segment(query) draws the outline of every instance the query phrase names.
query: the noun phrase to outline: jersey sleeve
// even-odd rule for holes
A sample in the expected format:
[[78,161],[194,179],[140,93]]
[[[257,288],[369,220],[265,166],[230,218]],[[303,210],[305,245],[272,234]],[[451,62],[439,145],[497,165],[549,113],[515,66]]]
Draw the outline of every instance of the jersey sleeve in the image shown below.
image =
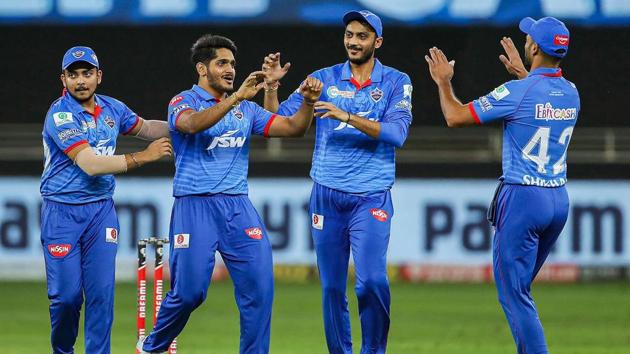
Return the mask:
[[379,136],[379,140],[384,141],[397,147],[402,147],[408,135],[408,130],[412,120],[411,106],[413,86],[408,75],[403,74],[394,87],[381,123],[381,128]]
[[44,129],[45,132],[58,147],[62,151],[67,154],[73,149],[83,143],[88,143],[88,138],[77,118],[71,112],[60,109],[51,109],[48,113],[45,120]]
[[250,110],[249,114],[252,114],[253,118],[252,130],[252,134],[261,135],[268,137],[268,132],[270,127],[277,115],[271,112],[264,109],[257,104],[252,102],[248,102],[248,109]]
[[193,98],[187,94],[183,93],[176,96],[169,102],[168,111],[168,124],[171,131],[176,131],[176,123],[179,118],[183,112],[191,110],[195,110],[195,106]]
[[120,134],[126,135],[130,133],[139,123],[140,117],[121,101],[121,105],[119,129]]
[[486,95],[479,98],[469,103],[468,107],[477,124],[482,124],[494,121],[508,118],[516,112],[520,104],[523,97],[522,90],[522,80],[514,80],[501,85]]

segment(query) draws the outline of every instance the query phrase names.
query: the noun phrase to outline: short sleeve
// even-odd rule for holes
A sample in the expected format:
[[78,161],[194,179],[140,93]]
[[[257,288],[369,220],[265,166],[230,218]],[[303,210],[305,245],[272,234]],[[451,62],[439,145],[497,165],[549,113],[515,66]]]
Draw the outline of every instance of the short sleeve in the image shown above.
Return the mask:
[[120,125],[119,132],[124,135],[128,134],[139,124],[140,117],[127,106],[121,102],[120,121]]
[[83,143],[88,143],[88,138],[77,118],[70,111],[56,110],[52,110],[47,113],[44,127],[44,131],[59,148],[61,150],[66,154],[79,145]]
[[411,122],[412,118],[411,108],[412,110],[412,95],[413,87],[410,79],[408,75],[402,74],[393,89],[383,119],[384,122],[387,122],[397,120],[403,120],[408,126]]
[[170,130],[175,131],[176,129],[176,123],[179,118],[183,112],[191,110],[195,110],[195,106],[193,98],[187,94],[183,93],[171,98],[173,99],[169,102],[168,111],[168,124]]
[[268,132],[270,127],[277,115],[271,112],[266,110],[258,105],[252,102],[247,102],[248,113],[252,115],[252,134],[261,135],[268,137]]
[[482,124],[494,121],[508,118],[516,112],[522,100],[522,83],[516,80],[505,83],[496,88],[488,94],[470,102],[468,106],[477,124]]

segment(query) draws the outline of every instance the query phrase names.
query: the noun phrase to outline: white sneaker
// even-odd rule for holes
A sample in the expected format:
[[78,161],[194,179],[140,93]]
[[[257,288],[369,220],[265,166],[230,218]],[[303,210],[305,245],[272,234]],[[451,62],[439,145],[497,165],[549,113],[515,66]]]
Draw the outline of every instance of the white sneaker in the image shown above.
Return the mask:
[[146,337],[140,337],[136,345],[137,352],[141,354],[167,354],[167,352],[166,351],[162,352],[147,352],[142,349],[144,342],[146,339]]

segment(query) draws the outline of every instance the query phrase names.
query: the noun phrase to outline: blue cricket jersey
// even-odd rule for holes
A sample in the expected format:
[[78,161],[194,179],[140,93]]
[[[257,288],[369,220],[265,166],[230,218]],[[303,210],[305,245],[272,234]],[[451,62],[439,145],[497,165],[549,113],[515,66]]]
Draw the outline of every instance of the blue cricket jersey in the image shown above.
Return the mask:
[[550,187],[557,187],[566,184],[566,156],[569,143],[580,109],[579,95],[575,85],[562,77],[561,69],[551,68],[538,68],[530,72],[527,78],[507,82],[486,95],[470,103],[469,107],[477,123],[481,124],[492,121],[502,119],[504,123],[503,144],[503,178],[506,183]]
[[[352,77],[349,61],[319,70],[310,75],[324,82],[323,92],[319,100],[331,102],[340,109],[373,121],[381,122],[381,134],[376,140],[348,124],[332,119],[316,119],[316,138],[310,175],[315,182],[330,188],[350,193],[367,193],[387,190],[392,187],[395,177],[395,149],[402,146],[407,136],[408,128],[412,121],[411,106],[412,85],[409,76],[391,67],[383,65],[376,59],[370,79],[361,85]],[[288,116],[294,114],[300,107],[303,97],[296,91],[279,106],[278,114]]]
[[184,91],[172,99],[168,108],[168,119],[175,156],[175,164],[176,168],[173,194],[177,197],[189,195],[215,194],[219,193],[230,194],[248,194],[247,179],[249,152],[249,141],[252,134],[263,135],[267,137],[268,130],[276,115],[249,101],[243,101],[224,116],[217,124],[202,132],[195,134],[186,134],[176,130],[176,121],[186,110],[204,111],[220,101],[195,84],[190,90]]
[[114,192],[115,184],[113,175],[89,176],[69,158],[66,154],[82,143],[88,143],[97,155],[114,155],[116,148],[116,140],[119,133],[125,134],[131,131],[139,123],[139,117],[123,103],[113,98],[102,95],[95,95],[96,105],[94,114],[87,112],[69,93],[65,92],[60,98],[53,102],[46,116],[42,133],[45,159],[43,172],[41,180],[40,191],[43,198],[57,202],[79,204],[111,198]]

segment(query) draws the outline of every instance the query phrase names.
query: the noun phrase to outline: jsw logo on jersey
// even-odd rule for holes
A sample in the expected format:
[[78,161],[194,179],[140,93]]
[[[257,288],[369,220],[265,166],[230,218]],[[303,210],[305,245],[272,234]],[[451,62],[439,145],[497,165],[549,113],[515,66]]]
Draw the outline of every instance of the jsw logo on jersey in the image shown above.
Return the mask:
[[207,150],[211,150],[217,147],[222,148],[239,148],[243,146],[246,140],[246,137],[237,137],[233,136],[240,130],[236,129],[237,130],[231,130],[223,134],[219,137],[215,137],[212,141],[210,145],[208,146]]
[[[344,122],[340,122],[340,124],[334,129],[335,131],[340,130],[341,130],[347,127],[351,129],[356,129],[355,127]],[[366,111],[368,112],[359,112],[354,115],[356,115],[362,117],[364,117],[370,113],[372,112],[370,111]],[[377,118],[367,118],[368,120],[373,121],[377,121]]]
[[114,146],[106,146],[106,144],[112,139],[104,139],[98,141],[97,146],[92,150],[94,150],[96,155],[107,156],[113,156],[115,153],[116,147]]

